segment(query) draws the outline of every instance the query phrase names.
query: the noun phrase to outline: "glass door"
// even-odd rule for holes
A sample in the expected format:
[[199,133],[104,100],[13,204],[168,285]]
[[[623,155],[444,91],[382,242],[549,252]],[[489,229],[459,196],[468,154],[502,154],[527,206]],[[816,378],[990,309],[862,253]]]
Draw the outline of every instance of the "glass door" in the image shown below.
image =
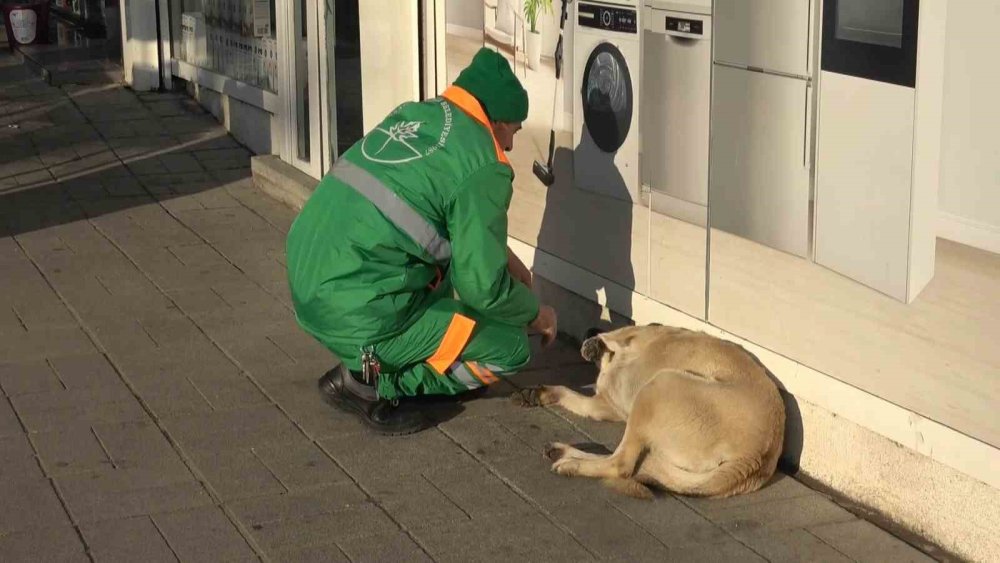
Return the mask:
[[444,92],[448,85],[448,79],[446,55],[446,0],[420,0],[419,44],[421,52],[420,60],[421,66],[422,99],[433,98]]
[[320,106],[320,41],[322,37],[317,0],[295,0],[285,3],[278,3],[281,16],[277,25],[282,26],[283,46],[282,66],[285,72],[283,95],[285,102],[284,136],[283,159],[314,178],[321,178],[323,170],[322,116]]
[[[444,0],[421,0],[397,3],[398,9],[387,11],[383,0],[292,0],[285,2],[262,0],[207,0],[210,6],[253,6],[254,24],[258,13],[266,15],[267,10],[257,9],[257,3],[274,8],[275,51],[273,80],[269,73],[267,87],[273,87],[281,99],[278,131],[274,139],[281,159],[319,180],[343,153],[401,103],[427,97],[442,86],[443,73],[434,72],[444,65],[444,55],[434,40],[444,34]],[[215,10],[206,9],[206,20],[215,17]]]
[[322,7],[324,39],[320,42],[321,56],[324,62],[321,66],[322,102],[324,133],[324,173],[330,169],[340,155],[361,139],[363,132],[362,121],[363,107],[361,65],[361,40],[360,33],[359,0],[320,0]]
[[306,71],[297,71],[308,83],[297,82],[299,91],[309,93],[310,99],[318,99],[317,104],[303,103],[301,96],[295,100],[296,123],[305,125],[296,127],[293,148],[308,147],[307,154],[294,154],[317,178],[328,171],[341,155],[358,141],[399,104],[430,96],[437,86],[436,66],[443,66],[443,51],[436,50],[435,29],[444,29],[444,0],[422,0],[398,3],[397,8],[387,12],[383,0],[295,0],[309,5],[302,8],[311,17],[309,10],[316,14],[316,27],[308,28],[315,38],[307,43],[315,45],[316,56],[309,49],[300,49],[300,59],[319,62],[313,65],[306,61]]

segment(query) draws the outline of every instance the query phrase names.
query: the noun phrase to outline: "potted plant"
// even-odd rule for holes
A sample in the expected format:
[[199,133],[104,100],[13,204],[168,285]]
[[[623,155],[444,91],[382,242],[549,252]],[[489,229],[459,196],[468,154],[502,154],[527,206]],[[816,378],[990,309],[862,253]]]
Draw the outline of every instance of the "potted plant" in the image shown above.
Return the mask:
[[529,33],[527,34],[525,52],[529,67],[534,70],[538,68],[540,62],[542,35],[538,19],[542,13],[551,12],[552,6],[552,0],[523,0],[523,6],[524,14],[529,25]]

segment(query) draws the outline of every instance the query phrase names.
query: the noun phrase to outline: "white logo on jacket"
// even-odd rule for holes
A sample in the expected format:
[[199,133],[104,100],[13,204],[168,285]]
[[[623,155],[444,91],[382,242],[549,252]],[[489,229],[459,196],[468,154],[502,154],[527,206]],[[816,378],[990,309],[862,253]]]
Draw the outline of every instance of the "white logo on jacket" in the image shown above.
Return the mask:
[[419,121],[403,121],[395,123],[387,129],[378,126],[362,140],[361,151],[363,156],[370,161],[386,164],[401,164],[422,158],[435,152],[444,146],[452,127],[452,110],[446,101],[441,100],[440,105],[444,113],[444,123],[438,141],[423,153],[411,144],[410,140],[418,138],[419,131],[423,123]]

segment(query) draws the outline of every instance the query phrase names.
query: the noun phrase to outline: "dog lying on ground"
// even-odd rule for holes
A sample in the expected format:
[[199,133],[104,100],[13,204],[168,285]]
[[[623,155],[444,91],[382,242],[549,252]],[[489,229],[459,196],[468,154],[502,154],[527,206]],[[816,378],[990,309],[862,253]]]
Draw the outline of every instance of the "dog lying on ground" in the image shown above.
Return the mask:
[[757,360],[740,346],[699,332],[656,325],[624,328],[589,338],[580,348],[583,358],[600,366],[595,395],[589,398],[563,386],[544,386],[521,391],[512,400],[525,406],[558,405],[578,415],[604,421],[626,421],[625,434],[614,453],[606,456],[587,453],[565,444],[557,443],[547,446],[546,456],[554,462],[551,470],[561,475],[600,478],[615,491],[637,498],[652,498],[651,486],[685,495],[720,498],[756,491],[772,478],[784,443],[785,409],[777,387]]

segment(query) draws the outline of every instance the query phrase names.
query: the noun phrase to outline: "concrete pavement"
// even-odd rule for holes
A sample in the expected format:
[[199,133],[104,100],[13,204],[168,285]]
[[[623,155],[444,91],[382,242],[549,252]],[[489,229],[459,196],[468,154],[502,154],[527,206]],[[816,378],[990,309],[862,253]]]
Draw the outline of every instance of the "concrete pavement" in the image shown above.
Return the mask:
[[[378,438],[320,401],[314,383],[335,360],[295,326],[285,285],[283,241],[294,212],[255,189],[251,181],[249,153],[229,138],[221,126],[183,95],[137,94],[115,86],[48,86],[6,56],[0,58],[0,446],[0,560],[283,561],[576,561],[598,559],[642,561],[924,561],[929,557],[795,480],[782,476],[761,492],[718,502],[668,496],[649,503],[615,496],[597,483],[551,475],[541,447],[552,440],[614,448],[622,425],[586,421],[556,410],[515,408],[506,399],[515,387],[501,383],[486,397],[436,412],[441,424],[414,437]],[[538,355],[529,370],[511,382],[519,387],[553,379],[578,384],[592,383],[595,372],[564,344]]]

